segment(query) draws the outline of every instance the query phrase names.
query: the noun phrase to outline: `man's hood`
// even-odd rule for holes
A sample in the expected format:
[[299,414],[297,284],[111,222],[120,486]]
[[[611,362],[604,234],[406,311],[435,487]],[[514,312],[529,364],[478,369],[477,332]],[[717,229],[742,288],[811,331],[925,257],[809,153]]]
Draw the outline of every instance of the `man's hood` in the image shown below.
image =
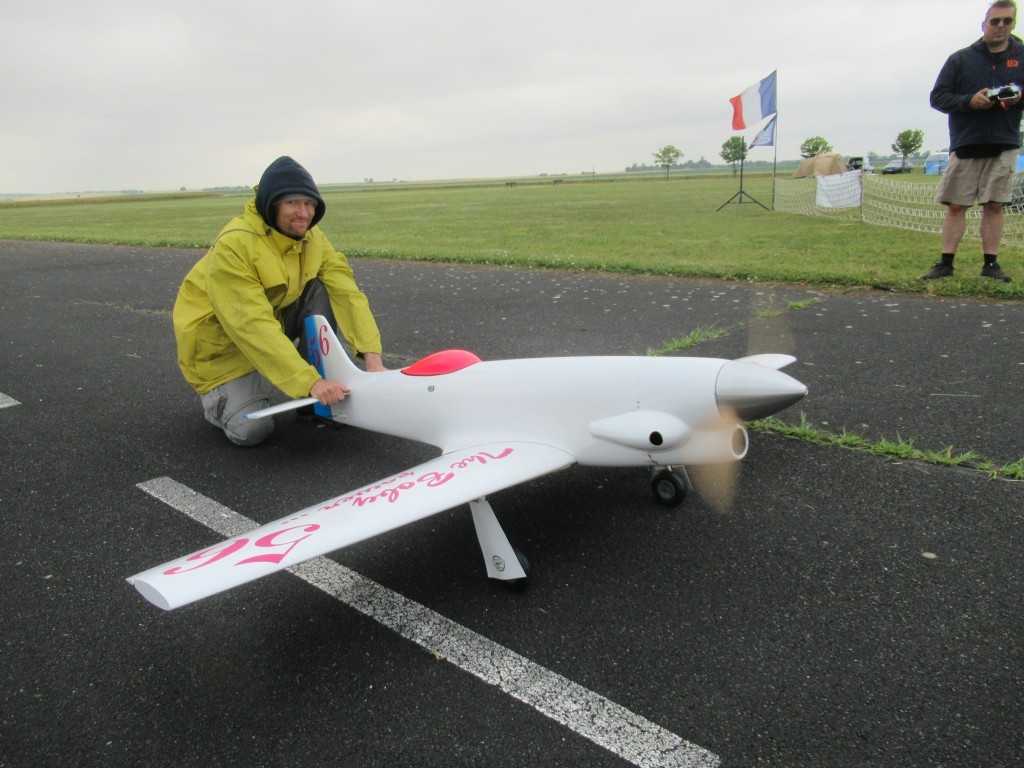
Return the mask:
[[326,206],[312,177],[306,169],[290,157],[282,156],[269,165],[264,172],[256,189],[255,203],[256,209],[267,225],[273,227],[275,220],[273,213],[273,205],[286,195],[299,194],[305,195],[316,202],[316,211],[310,224],[310,229],[324,217]]

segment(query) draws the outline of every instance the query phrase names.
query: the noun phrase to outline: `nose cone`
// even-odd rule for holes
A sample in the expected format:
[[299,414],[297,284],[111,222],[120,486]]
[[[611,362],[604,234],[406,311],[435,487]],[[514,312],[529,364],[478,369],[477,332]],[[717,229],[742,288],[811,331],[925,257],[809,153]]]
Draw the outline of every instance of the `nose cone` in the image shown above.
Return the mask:
[[720,410],[733,412],[742,420],[754,420],[774,414],[801,400],[807,393],[807,386],[780,371],[761,364],[737,361],[727,361],[720,370],[716,386],[717,402]]

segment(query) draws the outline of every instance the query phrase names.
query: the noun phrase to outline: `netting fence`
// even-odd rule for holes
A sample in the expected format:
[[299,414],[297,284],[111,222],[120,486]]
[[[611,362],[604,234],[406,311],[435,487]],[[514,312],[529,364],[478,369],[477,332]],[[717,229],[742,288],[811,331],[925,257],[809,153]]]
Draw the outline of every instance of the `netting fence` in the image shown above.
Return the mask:
[[[939,176],[927,180],[907,181],[896,175],[889,176],[851,171],[842,174],[801,178],[776,177],[774,181],[774,209],[782,212],[856,219],[873,224],[939,234],[946,209],[933,201]],[[1006,217],[1002,241],[1005,246],[1024,248],[1024,173],[1018,173],[1015,179],[1013,200],[1006,207]],[[975,206],[967,211],[968,223],[965,238],[978,239],[979,207]]]

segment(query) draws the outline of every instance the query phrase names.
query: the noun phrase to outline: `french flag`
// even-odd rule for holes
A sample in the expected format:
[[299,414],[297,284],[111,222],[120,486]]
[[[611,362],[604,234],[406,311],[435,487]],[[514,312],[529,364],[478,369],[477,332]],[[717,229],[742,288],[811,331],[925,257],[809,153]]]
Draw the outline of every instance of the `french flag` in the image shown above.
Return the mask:
[[744,130],[764,118],[777,112],[776,101],[776,85],[777,71],[773,71],[770,75],[745,90],[739,95],[730,99],[733,110],[732,127],[734,131]]

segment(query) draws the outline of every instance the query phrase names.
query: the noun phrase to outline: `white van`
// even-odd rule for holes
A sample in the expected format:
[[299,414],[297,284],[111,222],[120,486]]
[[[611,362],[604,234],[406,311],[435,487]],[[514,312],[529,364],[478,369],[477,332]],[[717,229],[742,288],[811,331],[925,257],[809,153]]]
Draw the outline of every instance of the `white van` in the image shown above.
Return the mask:
[[861,170],[865,173],[871,173],[874,169],[870,160],[870,158],[858,157],[850,157],[846,158],[845,163],[850,170]]

